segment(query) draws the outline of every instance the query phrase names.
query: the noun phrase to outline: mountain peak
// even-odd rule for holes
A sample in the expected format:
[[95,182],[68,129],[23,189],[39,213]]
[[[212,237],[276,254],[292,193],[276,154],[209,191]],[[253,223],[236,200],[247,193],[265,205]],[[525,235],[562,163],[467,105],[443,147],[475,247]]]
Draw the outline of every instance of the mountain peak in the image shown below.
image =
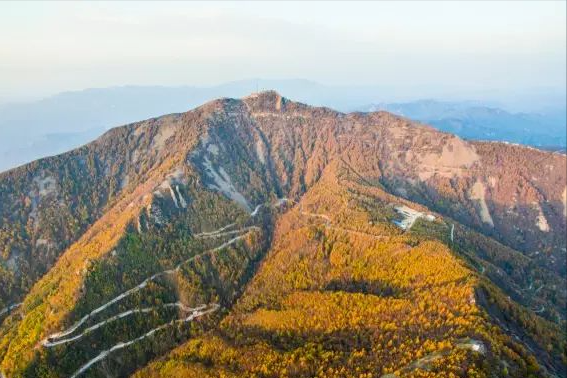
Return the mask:
[[284,109],[285,104],[288,100],[283,97],[277,92],[274,90],[265,90],[267,91],[256,92],[242,99],[250,106],[254,108],[259,108],[266,111],[280,111]]
[[249,95],[244,97],[245,99],[249,98],[276,97],[281,97],[281,95],[275,90],[269,89],[271,90],[263,90],[258,92],[254,92]]

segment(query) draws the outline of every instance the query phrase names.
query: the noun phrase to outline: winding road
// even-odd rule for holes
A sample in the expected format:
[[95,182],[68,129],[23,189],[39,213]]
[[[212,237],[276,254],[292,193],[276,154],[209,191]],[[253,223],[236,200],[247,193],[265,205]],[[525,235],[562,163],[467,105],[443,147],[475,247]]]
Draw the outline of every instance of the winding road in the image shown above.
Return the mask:
[[162,325],[147,332],[141,336],[126,342],[121,342],[104,351],[80,367],[70,378],[76,378],[87,370],[93,365],[105,359],[107,356],[116,351],[127,347],[133,344],[141,341],[151,336],[158,331],[164,329],[173,325],[192,321],[197,318],[212,312],[216,311],[221,307],[217,304],[210,304],[208,309],[197,310],[193,311],[191,315],[183,319],[178,319]]
[[[146,287],[149,282],[153,281],[159,277],[177,273],[183,265],[189,263],[197,258],[220,250],[228,246],[245,237],[247,234],[240,235],[226,242],[215,248],[194,256],[178,264],[175,268],[159,272],[147,278],[136,286],[120,294],[114,298],[90,312],[78,321],[72,326],[66,330],[49,335],[41,344],[51,343],[55,340],[69,335],[73,333],[89,319],[107,308],[113,304],[118,302],[139,291]],[[259,229],[259,227],[253,226],[248,229]]]
[[13,304],[1,310],[0,311],[0,316],[1,316],[6,313],[7,313],[13,309],[18,307],[22,305],[22,303],[15,303],[17,304]]
[[215,235],[224,231],[236,225],[236,223],[231,223],[218,229],[214,231],[206,232],[199,233],[194,235],[196,238],[209,236],[211,235]]
[[[86,335],[110,323],[130,316],[135,314],[148,313],[159,308],[177,307],[186,312],[192,312],[188,317],[171,321],[147,332],[142,336],[125,342],[121,342],[104,351],[80,367],[70,378],[75,378],[83,373],[93,365],[105,359],[109,354],[152,336],[155,332],[178,323],[188,322],[207,314],[216,311],[221,307],[217,304],[201,305],[194,308],[188,307],[180,302],[168,303],[163,305],[137,309],[133,309],[114,315],[87,328],[82,332],[74,336],[68,337],[74,333],[87,321],[110,306],[145,288],[149,282],[166,275],[174,274],[180,271],[181,267],[197,258],[223,249],[243,238],[251,232],[262,230],[257,226],[250,226],[235,230],[226,231],[237,225],[235,223],[231,223],[214,231],[198,233],[193,236],[196,238],[207,239],[233,235],[238,235],[214,248],[186,259],[173,268],[159,272],[145,279],[138,285],[122,293],[93,310],[67,329],[50,335],[41,342],[42,346],[49,348],[79,340]],[[250,213],[250,217],[255,217],[264,204],[260,204]],[[288,199],[279,199],[276,204],[271,207],[279,207]],[[20,305],[16,304],[2,310],[0,315]]]
[[229,231],[221,232],[211,232],[211,233],[195,235],[194,237],[197,238],[202,239],[213,238],[231,235],[237,234],[254,229],[260,229],[256,226],[249,226],[251,227],[246,227],[241,229]]
[[[173,268],[156,273],[144,280],[134,287],[123,292],[107,302],[101,305],[80,319],[67,329],[51,334],[40,342],[43,347],[49,348],[73,342],[82,338],[88,334],[112,322],[137,314],[149,313],[160,308],[176,307],[185,312],[192,312],[189,316],[182,319],[176,319],[152,329],[141,336],[125,342],[120,342],[100,353],[79,368],[70,378],[76,378],[95,364],[103,360],[112,353],[127,347],[144,339],[153,336],[156,332],[176,324],[188,322],[217,310],[221,307],[216,303],[198,306],[194,308],[188,307],[181,302],[169,303],[159,306],[131,309],[112,316],[86,328],[82,332],[72,336],[80,328],[90,319],[114,304],[145,288],[149,282],[153,281],[160,277],[178,273],[182,266],[200,257],[223,249],[242,239],[251,232],[262,230],[257,226],[249,226],[234,230],[229,230],[237,225],[235,223],[231,223],[213,231],[203,232],[194,235],[195,238],[208,239],[234,235],[236,236],[218,246],[184,260]],[[278,207],[291,200],[281,197],[275,204],[258,204],[250,214],[251,218],[256,217],[263,206]],[[0,310],[0,316],[21,305],[23,303],[17,303]],[[320,216],[326,219],[330,224],[330,219],[326,216]],[[4,374],[0,372],[0,378],[4,378]]]
[[179,302],[167,303],[161,306],[156,306],[138,309],[133,309],[120,313],[85,329],[82,333],[72,337],[55,341],[51,338],[43,340],[42,345],[48,348],[63,344],[69,343],[79,339],[93,331],[109,323],[139,313],[147,313],[162,308],[178,307],[185,312],[191,312],[205,309],[208,305],[202,305],[195,308],[190,308]]

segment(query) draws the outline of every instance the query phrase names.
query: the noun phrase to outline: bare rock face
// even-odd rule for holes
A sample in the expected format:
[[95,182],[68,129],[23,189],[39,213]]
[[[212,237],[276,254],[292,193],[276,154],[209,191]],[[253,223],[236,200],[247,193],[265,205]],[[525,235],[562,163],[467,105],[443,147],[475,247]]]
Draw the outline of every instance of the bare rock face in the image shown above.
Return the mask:
[[262,134],[271,156],[286,157],[287,168],[282,167],[284,162],[274,157],[272,161],[285,187],[297,192],[298,186],[312,183],[326,163],[335,158],[346,159],[367,180],[378,180],[397,193],[406,193],[407,198],[424,204],[484,231],[515,248],[530,252],[540,249],[555,253],[565,242],[565,209],[563,196],[566,179],[566,160],[564,155],[500,143],[468,142],[457,137],[384,112],[365,114],[343,114],[322,108],[313,108],[283,99],[275,92],[267,92],[244,99],[249,115]]

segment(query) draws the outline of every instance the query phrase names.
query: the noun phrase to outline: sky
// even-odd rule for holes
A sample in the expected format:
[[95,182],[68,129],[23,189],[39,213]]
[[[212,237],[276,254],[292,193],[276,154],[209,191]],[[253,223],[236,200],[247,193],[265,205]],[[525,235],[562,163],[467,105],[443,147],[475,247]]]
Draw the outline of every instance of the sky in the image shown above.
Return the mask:
[[123,85],[208,86],[230,81],[254,78],[277,79],[306,79],[330,85],[375,85],[400,88],[417,97],[444,94],[472,95],[493,92],[507,96],[534,91],[549,91],[565,95],[566,80],[566,1],[527,1],[385,2],[218,2],[15,2],[1,1],[0,9],[0,102],[37,98],[69,90]]

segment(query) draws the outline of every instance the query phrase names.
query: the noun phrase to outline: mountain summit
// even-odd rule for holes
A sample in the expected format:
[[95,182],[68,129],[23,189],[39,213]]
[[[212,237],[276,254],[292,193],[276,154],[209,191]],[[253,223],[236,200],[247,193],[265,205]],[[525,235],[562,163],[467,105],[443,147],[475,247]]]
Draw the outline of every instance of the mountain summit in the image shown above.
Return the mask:
[[566,156],[508,144],[467,141],[390,113],[343,113],[290,101],[272,90],[237,99],[218,99],[185,113],[167,115],[113,129],[94,142],[67,153],[37,161],[0,174],[0,367],[8,377],[148,376],[163,377],[239,377],[550,376],[565,373],[565,308],[567,185]]

